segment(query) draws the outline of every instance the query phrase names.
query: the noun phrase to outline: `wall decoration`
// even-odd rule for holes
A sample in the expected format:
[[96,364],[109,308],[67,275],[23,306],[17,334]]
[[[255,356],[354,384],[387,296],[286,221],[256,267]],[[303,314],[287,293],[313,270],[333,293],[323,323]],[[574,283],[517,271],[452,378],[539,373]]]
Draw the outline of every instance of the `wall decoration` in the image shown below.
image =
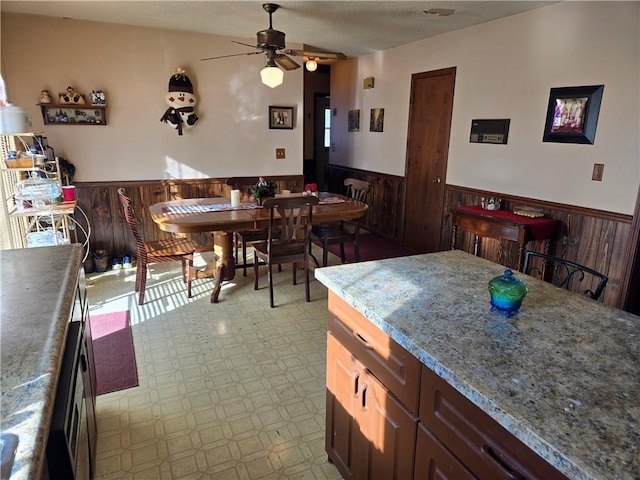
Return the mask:
[[193,90],[192,83],[182,67],[176,67],[173,74],[169,79],[168,92],[165,96],[165,101],[169,107],[159,121],[169,124],[178,131],[179,136],[183,135],[183,129],[191,129],[199,119],[194,109],[197,102]]
[[543,142],[590,144],[594,143],[599,111],[604,88],[604,85],[595,85],[593,86],[551,88],[543,137]]
[[294,108],[292,107],[273,106],[269,106],[269,129],[293,129],[293,122]]
[[384,108],[373,108],[370,112],[370,131],[375,132],[383,132],[384,118]]
[[360,110],[350,110],[348,113],[348,132],[360,132]]
[[44,89],[41,91],[40,98],[40,104],[48,104],[52,102],[51,97],[48,90]]
[[68,86],[65,92],[59,93],[59,105],[86,105],[84,94],[76,91],[72,86]]
[[91,104],[94,105],[106,105],[106,97],[103,91],[101,90],[92,90],[90,94]]

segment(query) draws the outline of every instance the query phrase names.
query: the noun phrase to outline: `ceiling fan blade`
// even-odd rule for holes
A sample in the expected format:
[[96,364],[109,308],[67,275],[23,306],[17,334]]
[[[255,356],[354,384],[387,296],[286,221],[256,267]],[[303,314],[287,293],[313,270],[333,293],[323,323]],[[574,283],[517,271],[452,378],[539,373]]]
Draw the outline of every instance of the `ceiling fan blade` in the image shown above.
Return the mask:
[[282,54],[277,54],[274,59],[277,64],[282,68],[287,71],[294,70],[301,66],[292,59],[287,56]]
[[284,53],[294,56],[300,56],[313,57],[322,60],[343,60],[347,58],[343,53],[333,52],[313,51],[301,50],[289,49],[285,49]]
[[234,43],[245,46],[250,47],[255,49],[259,47],[256,47],[256,45],[252,45],[241,42],[235,41],[232,40],[232,43]]
[[242,53],[225,55],[212,57],[204,58],[200,60],[202,61],[225,58],[238,56],[253,55],[263,53],[259,51],[255,51],[255,52]]

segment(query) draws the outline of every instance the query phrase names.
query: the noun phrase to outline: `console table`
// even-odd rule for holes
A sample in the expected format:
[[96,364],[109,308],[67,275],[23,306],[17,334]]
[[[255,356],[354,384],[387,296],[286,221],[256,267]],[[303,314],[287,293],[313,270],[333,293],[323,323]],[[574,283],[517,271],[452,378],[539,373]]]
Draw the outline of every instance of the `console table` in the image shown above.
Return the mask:
[[544,254],[549,252],[550,242],[558,222],[554,219],[541,217],[537,218],[530,218],[514,214],[505,210],[486,211],[480,206],[463,206],[454,208],[452,218],[452,227],[451,250],[455,249],[458,228],[474,234],[474,242],[473,255],[478,256],[480,237],[486,237],[500,240],[500,256],[502,256],[504,241],[513,241],[519,244],[517,270],[521,272],[526,245],[530,241],[542,241]]

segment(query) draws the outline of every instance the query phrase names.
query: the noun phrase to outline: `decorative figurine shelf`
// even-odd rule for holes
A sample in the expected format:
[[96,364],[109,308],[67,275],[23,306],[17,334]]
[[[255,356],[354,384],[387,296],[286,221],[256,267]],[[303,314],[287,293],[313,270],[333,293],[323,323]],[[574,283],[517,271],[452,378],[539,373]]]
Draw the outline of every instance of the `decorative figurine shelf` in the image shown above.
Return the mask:
[[39,103],[41,109],[44,125],[107,125],[107,118],[106,113],[107,109],[107,105],[90,105],[48,104]]

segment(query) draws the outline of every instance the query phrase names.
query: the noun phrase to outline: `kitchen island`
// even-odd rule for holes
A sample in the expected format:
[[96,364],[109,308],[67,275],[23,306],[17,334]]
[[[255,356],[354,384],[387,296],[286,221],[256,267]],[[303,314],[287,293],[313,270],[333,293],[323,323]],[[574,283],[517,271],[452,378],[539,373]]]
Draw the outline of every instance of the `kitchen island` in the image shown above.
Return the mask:
[[[0,251],[2,274],[0,286],[1,314],[1,421],[0,428],[3,434],[12,434],[18,437],[17,451],[11,472],[11,480],[21,480],[47,478],[47,468],[46,451],[67,335],[71,320],[86,323],[86,302],[79,286],[83,247],[78,244],[47,247]],[[91,394],[87,396],[87,410],[93,409]],[[88,325],[86,334],[89,339]]]
[[344,303],[402,347],[498,424],[566,477],[583,480],[636,480],[640,477],[640,318],[518,273],[529,289],[519,313],[510,318],[490,309],[487,285],[491,278],[504,273],[504,267],[459,251],[451,251],[316,269],[315,276],[330,289],[330,325],[332,316],[332,297]]

